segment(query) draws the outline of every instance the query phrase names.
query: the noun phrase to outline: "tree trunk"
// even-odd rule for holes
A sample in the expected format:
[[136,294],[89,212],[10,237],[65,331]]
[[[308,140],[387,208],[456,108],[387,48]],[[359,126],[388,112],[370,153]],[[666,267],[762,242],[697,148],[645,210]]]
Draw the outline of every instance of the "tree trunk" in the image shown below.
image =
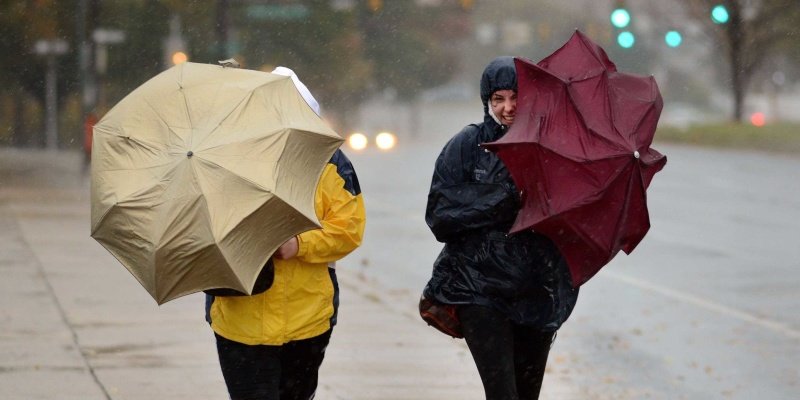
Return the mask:
[[744,101],[747,89],[747,84],[749,80],[749,70],[745,64],[744,53],[744,23],[738,3],[734,2],[729,2],[728,7],[730,17],[726,31],[728,38],[729,46],[729,60],[731,72],[733,101],[733,120],[736,122],[741,122],[743,118],[744,108]]
[[745,85],[746,80],[741,69],[741,65],[739,51],[732,51],[730,64],[732,77],[733,105],[733,120],[736,122],[741,122],[743,115],[745,92],[746,92]]

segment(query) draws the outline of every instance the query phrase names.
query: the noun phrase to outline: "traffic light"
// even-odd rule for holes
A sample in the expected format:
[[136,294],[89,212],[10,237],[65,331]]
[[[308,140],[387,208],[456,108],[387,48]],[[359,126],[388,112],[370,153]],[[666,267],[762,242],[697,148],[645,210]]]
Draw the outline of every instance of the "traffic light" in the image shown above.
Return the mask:
[[666,33],[664,39],[668,47],[674,48],[679,46],[682,42],[682,36],[679,31],[671,30]]
[[617,39],[617,43],[623,48],[632,48],[635,43],[635,36],[632,32],[628,31],[623,31],[618,34]]
[[610,18],[612,25],[617,28],[623,28],[627,27],[630,23],[631,19],[630,15],[626,8],[620,6],[612,11]]
[[713,7],[711,11],[711,18],[714,23],[719,24],[724,24],[728,22],[729,18],[729,14],[727,9],[724,5],[720,4]]
[[[615,2],[615,6],[610,15],[610,21],[613,27],[617,29],[628,29],[632,19],[624,0],[619,0]],[[635,40],[634,34],[629,30],[625,30],[617,33],[617,42],[620,47],[627,49],[633,47]]]

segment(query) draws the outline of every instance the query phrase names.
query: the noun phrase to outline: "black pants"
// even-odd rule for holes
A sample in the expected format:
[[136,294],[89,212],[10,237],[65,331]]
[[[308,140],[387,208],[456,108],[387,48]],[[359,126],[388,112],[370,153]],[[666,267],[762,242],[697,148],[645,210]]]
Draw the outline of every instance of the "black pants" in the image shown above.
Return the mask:
[[318,371],[324,357],[325,350],[329,342],[332,330],[328,331],[319,336],[308,339],[290,342],[280,346],[258,345],[246,345],[216,335],[217,347],[222,372],[231,400],[306,400],[313,399],[318,383]]
[[548,355],[555,336],[554,332],[542,332],[529,327],[514,324],[503,315],[491,308],[474,305],[459,306],[458,313],[465,339],[478,369],[484,388],[487,400],[529,400],[538,399],[541,387]]

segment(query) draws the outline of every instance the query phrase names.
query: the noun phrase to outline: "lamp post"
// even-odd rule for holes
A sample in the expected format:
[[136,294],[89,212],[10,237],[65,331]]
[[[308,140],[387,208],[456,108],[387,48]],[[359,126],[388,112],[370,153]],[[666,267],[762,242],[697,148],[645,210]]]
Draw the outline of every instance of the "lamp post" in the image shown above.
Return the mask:
[[166,69],[172,66],[188,61],[188,57],[186,48],[186,44],[181,33],[181,21],[179,15],[173,15],[170,20],[169,27],[169,34],[164,41],[163,50],[164,48],[163,58],[164,68]]
[[57,73],[56,56],[65,54],[69,48],[68,44],[62,39],[43,39],[36,42],[34,48],[34,52],[39,55],[47,58],[47,68],[45,78],[45,109],[46,113],[45,126],[45,138],[46,148],[53,150],[58,149],[58,123],[57,118],[58,114],[57,105]]
[[125,34],[123,31],[112,29],[98,28],[93,31],[92,38],[96,45],[96,51],[95,66],[99,81],[98,88],[98,104],[101,109],[105,110],[106,102],[105,95],[104,80],[108,62],[108,55],[107,46],[113,44],[122,43],[125,39]]

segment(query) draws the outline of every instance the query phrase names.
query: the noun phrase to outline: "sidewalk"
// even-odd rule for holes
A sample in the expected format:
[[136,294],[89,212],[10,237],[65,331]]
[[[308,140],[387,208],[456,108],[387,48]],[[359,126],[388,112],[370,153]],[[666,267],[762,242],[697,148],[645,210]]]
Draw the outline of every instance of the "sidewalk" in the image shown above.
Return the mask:
[[[13,154],[0,150],[0,274],[0,399],[226,399],[227,395],[218,366],[213,337],[203,318],[203,297],[199,293],[158,306],[121,265],[89,236],[88,180],[80,178],[80,156],[38,152]],[[318,399],[378,400],[387,399],[483,399],[480,381],[465,343],[445,336],[425,325],[416,314],[414,297],[385,290],[368,277],[356,272],[345,259],[339,266],[341,301],[339,321],[322,367]],[[569,398],[554,378],[546,382],[542,398]]]

